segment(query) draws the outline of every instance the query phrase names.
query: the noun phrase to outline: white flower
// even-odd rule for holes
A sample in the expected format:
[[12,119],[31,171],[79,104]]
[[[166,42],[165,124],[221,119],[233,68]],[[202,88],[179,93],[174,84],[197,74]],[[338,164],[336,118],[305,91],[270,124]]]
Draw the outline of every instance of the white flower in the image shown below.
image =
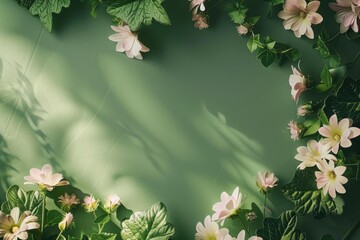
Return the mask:
[[36,229],[41,226],[37,223],[38,219],[36,216],[31,215],[31,211],[25,211],[20,216],[20,210],[17,206],[11,210],[10,215],[4,213],[0,210],[0,237],[3,237],[4,240],[14,240],[21,239],[23,240],[28,238],[28,230]]
[[298,101],[301,94],[303,92],[307,89],[307,79],[300,70],[299,70],[292,66],[291,65],[293,74],[290,75],[289,79],[289,83],[291,87],[291,94],[294,100],[295,101],[297,102]]
[[271,188],[273,188],[278,185],[277,184],[278,179],[274,174],[267,171],[263,174],[260,172],[258,172],[256,183],[261,192],[264,193],[268,192]]
[[222,220],[222,224],[223,224],[226,218],[236,214],[237,210],[241,207],[242,201],[242,195],[240,191],[239,193],[239,187],[236,187],[233,192],[232,195],[227,194],[226,192],[222,192],[220,196],[221,201],[214,204],[212,208],[215,212],[212,217],[213,221]]
[[63,219],[58,225],[58,228],[61,230],[59,231],[63,231],[68,228],[69,228],[70,224],[71,225],[73,218],[73,217],[72,213],[69,212],[68,214],[67,212]]
[[345,193],[346,191],[344,187],[343,188],[343,184],[347,183],[348,179],[346,177],[342,176],[345,171],[346,171],[346,167],[342,166],[334,167],[334,162],[330,160],[329,164],[325,161],[323,161],[323,163],[318,165],[318,169],[322,171],[315,171],[317,186],[318,189],[323,189],[323,193],[325,196],[328,192],[332,198],[336,198],[336,192],[341,193]]
[[296,160],[302,161],[303,162],[297,167],[302,170],[306,168],[307,167],[312,167],[319,164],[320,163],[325,159],[335,161],[337,160],[335,156],[331,154],[330,153],[330,148],[332,148],[328,145],[324,145],[321,141],[318,142],[314,140],[308,140],[306,148],[305,146],[301,146],[297,148],[298,153],[295,157]]
[[356,127],[350,127],[351,125],[351,121],[348,117],[343,119],[338,123],[337,115],[333,114],[330,118],[329,121],[329,125],[325,125],[318,130],[318,132],[326,138],[321,141],[325,144],[329,144],[333,153],[337,153],[339,149],[339,145],[344,148],[349,148],[352,144],[350,140],[350,139],[354,138],[360,135],[360,129]]
[[131,58],[142,59],[141,51],[142,52],[147,52],[150,50],[138,40],[138,35],[133,33],[130,29],[128,25],[120,25],[118,26],[111,26],[112,29],[117,33],[109,36],[109,40],[116,42],[117,42],[116,49],[116,51],[121,52],[125,52],[128,57]]
[[109,212],[110,213],[114,212],[121,203],[120,201],[120,197],[116,195],[109,195],[106,202],[104,206],[105,210]]
[[221,240],[225,238],[228,234],[228,229],[224,228],[219,229],[218,223],[211,221],[211,216],[207,216],[204,221],[204,225],[200,222],[197,223],[196,228],[197,233],[195,235],[195,240]]
[[45,164],[42,168],[41,170],[36,168],[31,168],[30,171],[30,176],[25,176],[24,178],[26,182],[24,183],[27,184],[38,184],[41,190],[46,189],[51,192],[56,186],[62,186],[67,185],[70,183],[67,181],[63,180],[63,175],[59,173],[52,174],[53,172],[51,165],[47,164]]

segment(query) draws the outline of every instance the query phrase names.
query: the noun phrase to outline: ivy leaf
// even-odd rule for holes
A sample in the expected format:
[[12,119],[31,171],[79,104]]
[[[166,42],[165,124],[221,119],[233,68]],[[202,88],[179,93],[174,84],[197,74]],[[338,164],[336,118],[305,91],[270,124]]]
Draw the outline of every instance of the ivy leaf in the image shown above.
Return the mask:
[[295,212],[291,210],[292,211],[287,211],[282,213],[277,219],[271,218],[265,218],[264,223],[263,221],[264,228],[257,230],[257,235],[264,240],[305,240],[306,238],[305,233],[297,229],[296,230],[297,222],[297,217]]
[[258,34],[254,35],[252,35],[249,39],[247,43],[247,46],[250,52],[254,52],[258,47],[258,45],[261,45],[260,39],[260,35]]
[[132,31],[138,30],[142,24],[146,25],[150,25],[152,22],[152,18],[159,22],[166,25],[170,25],[170,20],[165,9],[161,5],[164,0],[134,0],[136,1],[126,2],[123,4],[111,5],[107,8],[107,12],[111,15],[121,19],[125,21],[129,26]]
[[248,8],[247,8],[242,5],[240,5],[240,7],[228,13],[229,18],[230,16],[231,21],[237,24],[242,24],[244,21],[246,17],[246,13],[248,10]]
[[323,39],[323,36],[321,35],[319,35],[315,44],[313,48],[318,51],[321,57],[325,58],[325,59],[330,57],[331,55],[331,53],[326,43]]
[[333,82],[332,78],[331,73],[330,73],[328,65],[325,65],[321,72],[321,79],[322,83],[324,83],[326,87],[330,88],[332,85],[332,80]]
[[46,226],[52,226],[57,224],[61,222],[63,218],[63,214],[57,210],[49,210],[46,215]]
[[50,32],[52,31],[52,25],[53,19],[52,14],[55,13],[60,13],[63,7],[65,8],[70,6],[70,0],[35,0],[33,4],[31,6],[29,10],[32,15],[39,15],[40,20],[41,22],[44,26],[47,31]]
[[123,221],[122,223],[121,238],[129,240],[141,240],[145,239],[150,240],[166,240],[170,238],[175,232],[174,227],[170,224],[166,222],[166,206],[162,203],[157,203],[152,206],[149,210],[142,212],[136,212],[131,215],[130,219]]
[[267,49],[261,49],[263,50],[259,50],[257,58],[260,59],[262,64],[266,67],[270,66],[275,60],[276,55],[271,50]]
[[266,48],[270,50],[273,49],[276,43],[276,41],[272,40],[268,35],[265,39],[265,44]]
[[92,234],[91,236],[91,240],[115,240],[117,235],[112,233],[100,233],[98,234]]
[[[311,168],[307,168],[303,170],[297,170],[292,180],[281,188],[285,197],[294,202],[295,206],[295,212],[302,214],[312,214],[316,218],[320,218],[331,214],[336,215],[341,214],[342,210],[342,206],[341,202],[335,202],[328,194],[324,196],[321,189],[317,189],[315,177],[315,172],[316,168],[315,167]],[[341,198],[338,195],[337,198]]]
[[4,202],[1,206],[1,210],[6,213],[10,213],[11,209],[16,208],[14,207],[19,207],[20,211],[27,211],[25,210],[31,211],[33,215],[37,215],[38,212],[42,203],[43,199],[42,195],[37,191],[29,191],[27,192],[23,189],[17,185],[12,185],[8,190],[6,194],[6,199],[8,200]]

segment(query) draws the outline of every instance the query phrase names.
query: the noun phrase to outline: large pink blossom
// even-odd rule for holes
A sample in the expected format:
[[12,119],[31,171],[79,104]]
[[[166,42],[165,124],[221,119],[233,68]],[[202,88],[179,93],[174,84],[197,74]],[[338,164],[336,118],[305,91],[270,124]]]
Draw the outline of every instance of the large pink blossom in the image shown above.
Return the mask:
[[141,53],[142,52],[148,52],[150,48],[148,48],[139,41],[138,36],[135,32],[134,34],[127,25],[121,25],[117,26],[111,26],[111,28],[117,33],[109,36],[109,40],[116,42],[117,42],[116,49],[117,52],[125,52],[128,57],[130,58],[143,59]]
[[287,30],[291,29],[294,33],[296,37],[300,38],[304,33],[308,38],[313,39],[314,37],[314,33],[311,27],[312,24],[320,24],[323,20],[322,16],[316,12],[320,5],[320,1],[311,1],[308,5],[305,0],[286,0],[283,6],[284,10],[280,11],[278,15],[281,19],[285,19],[283,24],[285,29]]
[[215,203],[212,208],[215,212],[212,217],[212,220],[216,221],[221,220],[221,224],[223,224],[226,218],[227,218],[233,215],[238,211],[241,206],[242,202],[242,194],[243,193],[239,192],[239,187],[236,187],[231,195],[225,192],[222,192],[220,196],[220,202]]
[[332,10],[336,11],[336,21],[341,24],[340,25],[340,31],[341,33],[345,33],[351,27],[354,32],[358,32],[359,30],[358,22],[360,17],[360,0],[337,0],[336,3],[330,3],[329,6]]

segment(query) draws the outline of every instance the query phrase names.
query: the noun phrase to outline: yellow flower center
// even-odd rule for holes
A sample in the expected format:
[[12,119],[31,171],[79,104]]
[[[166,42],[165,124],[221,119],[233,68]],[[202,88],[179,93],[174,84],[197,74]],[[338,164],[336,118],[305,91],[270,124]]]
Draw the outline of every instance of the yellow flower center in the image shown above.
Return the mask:
[[331,180],[335,180],[337,175],[336,174],[334,171],[329,171],[328,174],[327,173],[329,179]]
[[18,226],[14,226],[11,228],[11,232],[14,233],[18,231],[19,229],[19,227]]
[[341,138],[339,134],[335,134],[337,135],[334,135],[334,139],[337,141],[340,141]]
[[304,19],[306,18],[307,14],[306,12],[300,12],[300,17]]

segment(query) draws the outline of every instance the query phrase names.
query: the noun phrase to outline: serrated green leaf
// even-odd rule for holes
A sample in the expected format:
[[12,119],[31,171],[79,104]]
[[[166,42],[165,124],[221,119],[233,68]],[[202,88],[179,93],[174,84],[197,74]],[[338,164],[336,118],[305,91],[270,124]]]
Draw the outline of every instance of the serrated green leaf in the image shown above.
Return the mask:
[[258,34],[254,35],[251,35],[249,38],[248,43],[247,41],[247,46],[250,52],[254,52],[258,47],[259,44],[261,44],[260,41],[260,35]]
[[161,5],[164,0],[134,0],[136,1],[129,2],[123,5],[111,5],[107,8],[107,12],[111,15],[121,19],[125,21],[129,26],[132,31],[138,30],[142,24],[146,25],[150,25],[152,22],[152,18],[159,22],[166,25],[170,25],[170,20],[166,11]]
[[270,218],[265,218],[263,224],[264,228],[257,230],[257,235],[264,240],[305,240],[306,238],[305,233],[297,229],[296,230],[297,222],[297,217],[295,211],[286,211],[281,214],[278,219]]
[[105,224],[110,221],[110,215],[106,213],[106,214],[101,215],[97,217],[94,221],[95,224]]
[[307,128],[303,135],[305,137],[316,133],[320,127],[321,123],[320,120],[316,120],[311,126],[307,127]]
[[24,7],[28,9],[29,9],[32,4],[33,4],[34,0],[16,0],[20,6]]
[[47,31],[51,32],[52,30],[53,22],[53,18],[52,14],[55,13],[60,13],[63,7],[65,8],[70,6],[70,0],[35,0],[33,4],[31,6],[29,10],[32,15],[39,15],[40,20],[41,22],[44,26]]
[[174,227],[170,224],[166,222],[166,206],[162,203],[157,203],[152,206],[149,210],[142,212],[135,212],[129,219],[122,222],[121,238],[129,240],[141,240],[145,239],[150,240],[166,240],[170,238],[174,233]]
[[276,55],[270,50],[268,49],[259,49],[258,55],[258,59],[260,59],[262,64],[266,67],[270,66],[275,60]]
[[335,201],[328,195],[323,195],[321,190],[317,189],[316,182],[315,172],[316,168],[315,167],[311,168],[307,168],[303,170],[297,170],[292,180],[281,188],[285,197],[294,202],[295,206],[295,212],[302,214],[313,214],[314,217],[319,218],[326,216],[331,214],[336,215],[340,214],[339,208],[343,206],[337,206]]
[[246,17],[246,13],[248,10],[249,9],[241,5],[239,8],[232,11],[228,13],[229,18],[230,16],[231,21],[237,24],[242,24],[244,21]]
[[325,65],[321,72],[321,79],[322,83],[324,83],[329,89],[332,85],[333,79],[332,79],[329,69],[328,65]]
[[52,226],[57,224],[61,222],[63,218],[63,214],[57,210],[49,210],[46,215],[46,226]]
[[117,235],[112,233],[101,233],[99,234],[92,234],[91,236],[91,240],[115,240]]

